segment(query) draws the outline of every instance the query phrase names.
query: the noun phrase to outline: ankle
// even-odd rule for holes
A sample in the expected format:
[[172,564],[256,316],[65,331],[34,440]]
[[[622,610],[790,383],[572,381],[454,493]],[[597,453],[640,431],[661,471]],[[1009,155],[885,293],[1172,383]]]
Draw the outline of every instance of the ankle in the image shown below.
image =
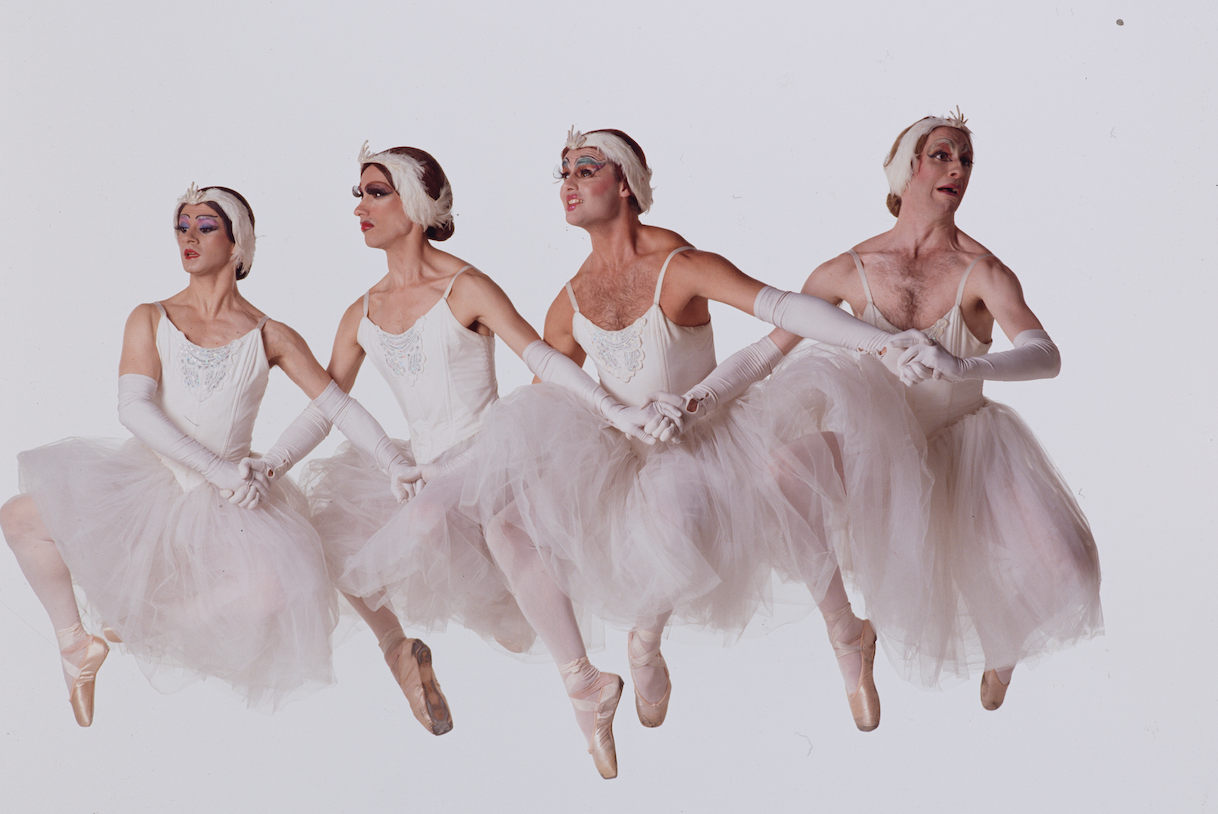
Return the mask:
[[832,643],[836,645],[854,643],[858,641],[863,631],[863,620],[853,614],[851,604],[847,604],[835,611],[823,615],[828,635]]
[[598,669],[593,666],[585,656],[559,667],[568,696],[573,699],[584,699],[592,695],[600,689],[602,674]]

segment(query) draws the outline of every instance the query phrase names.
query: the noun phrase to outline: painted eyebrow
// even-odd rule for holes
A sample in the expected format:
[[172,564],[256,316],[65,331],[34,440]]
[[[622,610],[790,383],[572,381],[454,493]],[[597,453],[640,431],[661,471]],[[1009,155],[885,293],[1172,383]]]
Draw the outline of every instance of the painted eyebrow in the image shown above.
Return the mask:
[[591,156],[584,155],[576,159],[576,166],[578,167],[583,165],[604,166],[607,162],[597,160]]

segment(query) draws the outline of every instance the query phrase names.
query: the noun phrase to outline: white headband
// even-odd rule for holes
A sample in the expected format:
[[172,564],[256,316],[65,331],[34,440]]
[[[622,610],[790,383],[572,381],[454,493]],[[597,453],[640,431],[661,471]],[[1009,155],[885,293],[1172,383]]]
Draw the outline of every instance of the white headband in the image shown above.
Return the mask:
[[453,221],[452,210],[453,200],[451,186],[446,178],[437,199],[432,199],[423,184],[424,168],[422,164],[410,156],[386,151],[375,153],[370,152],[366,140],[361,148],[358,160],[361,168],[371,163],[380,164],[389,171],[393,185],[401,200],[405,214],[413,222],[427,228],[446,226]]
[[916,161],[915,149],[918,141],[925,135],[939,127],[948,127],[961,130],[971,138],[972,133],[965,125],[966,120],[962,117],[958,107],[955,115],[946,118],[934,117],[927,117],[915,123],[903,134],[897,147],[891,158],[885,162],[884,167],[889,183],[890,191],[898,197],[903,194],[913,175]]
[[214,187],[199,189],[193,182],[184,195],[179,198],[175,210],[175,219],[179,208],[184,205],[196,205],[208,202],[218,205],[230,221],[232,226],[234,245],[230,260],[235,261],[238,271],[247,274],[252,267],[255,250],[255,237],[250,212],[240,199],[221,189]]
[[621,168],[626,178],[627,183],[639,206],[641,213],[647,212],[652,204],[651,170],[642,163],[637,154],[626,141],[611,133],[601,131],[584,134],[572,127],[569,132],[566,144],[568,150],[586,147],[598,149],[608,160]]

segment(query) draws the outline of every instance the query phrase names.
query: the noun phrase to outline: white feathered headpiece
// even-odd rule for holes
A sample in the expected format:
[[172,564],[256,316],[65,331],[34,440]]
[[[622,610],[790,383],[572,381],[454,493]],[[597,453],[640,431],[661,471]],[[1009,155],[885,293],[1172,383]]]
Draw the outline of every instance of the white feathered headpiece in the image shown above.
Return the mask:
[[232,226],[234,246],[230,259],[236,263],[238,280],[244,278],[252,267],[255,251],[255,238],[252,214],[246,204],[232,194],[217,187],[207,187],[200,189],[193,182],[186,192],[177,201],[175,208],[175,220],[181,206],[214,203],[224,212]]
[[949,127],[961,130],[971,138],[972,133],[965,125],[966,121],[957,107],[955,114],[945,118],[937,117],[926,117],[915,123],[901,136],[899,144],[892,155],[883,165],[888,179],[891,193],[899,197],[903,194],[913,176],[916,160],[915,149],[918,142],[922,137],[939,127]]
[[651,169],[643,164],[636,152],[622,139],[614,134],[602,131],[583,134],[572,127],[569,132],[566,144],[567,150],[587,147],[596,148],[611,162],[620,167],[625,177],[629,188],[638,203],[641,213],[648,212],[653,200],[653,191],[650,183],[652,175]]
[[374,153],[369,150],[367,140],[361,148],[358,161],[361,168],[370,163],[379,164],[388,170],[394,187],[400,197],[406,216],[413,222],[426,228],[443,227],[452,222],[453,195],[450,183],[445,177],[438,199],[432,199],[428,194],[422,180],[425,172],[423,165],[411,156],[385,151]]

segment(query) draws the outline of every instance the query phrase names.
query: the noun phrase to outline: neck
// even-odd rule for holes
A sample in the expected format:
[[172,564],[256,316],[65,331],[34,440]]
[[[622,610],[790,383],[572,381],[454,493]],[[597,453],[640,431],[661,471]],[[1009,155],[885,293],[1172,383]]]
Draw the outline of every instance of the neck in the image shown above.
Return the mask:
[[931,213],[902,206],[897,222],[890,234],[895,244],[901,248],[915,254],[929,250],[958,248],[960,232],[954,221],[954,212],[939,212]]
[[235,273],[235,266],[229,264],[217,274],[193,275],[189,278],[188,286],[184,293],[191,305],[208,317],[214,317],[245,302],[238,291]]
[[611,269],[627,266],[638,256],[640,239],[643,227],[634,211],[628,211],[608,222],[583,227],[588,232],[592,245],[592,256],[600,264]]
[[408,285],[417,282],[424,277],[428,258],[435,249],[425,237],[423,229],[414,229],[399,241],[385,248],[390,278],[397,284]]

